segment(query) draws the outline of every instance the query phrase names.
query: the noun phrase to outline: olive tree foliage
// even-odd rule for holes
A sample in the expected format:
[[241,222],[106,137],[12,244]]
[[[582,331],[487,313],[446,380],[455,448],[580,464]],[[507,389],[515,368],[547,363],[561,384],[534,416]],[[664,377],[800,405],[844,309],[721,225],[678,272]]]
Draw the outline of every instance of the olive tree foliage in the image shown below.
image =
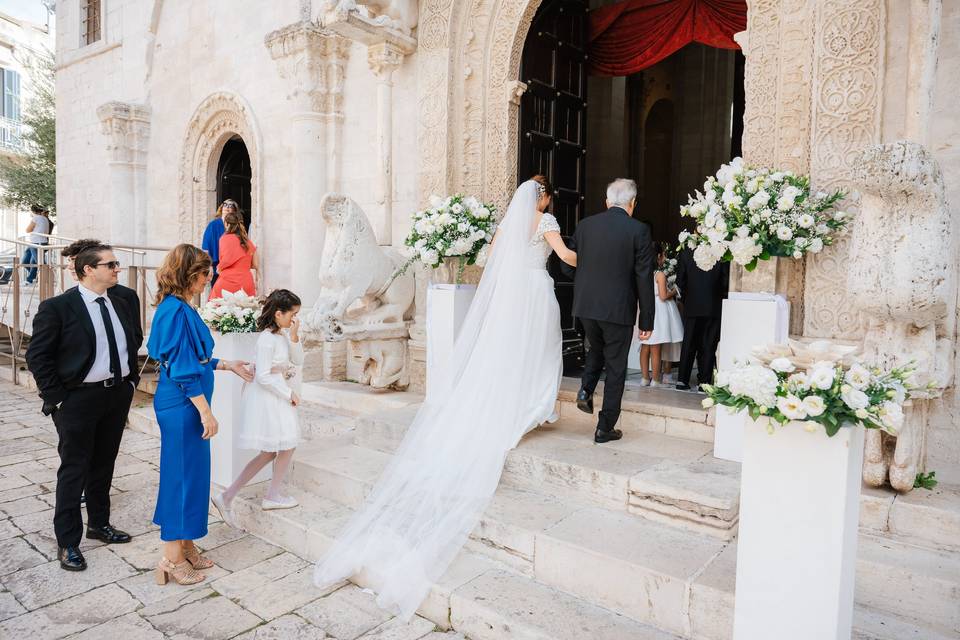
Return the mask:
[[36,203],[54,212],[56,203],[56,160],[55,143],[56,115],[54,69],[54,57],[48,52],[36,57],[30,71],[31,85],[31,95],[22,108],[22,152],[11,157],[0,157],[0,183],[3,192],[0,198],[6,205],[26,209]]

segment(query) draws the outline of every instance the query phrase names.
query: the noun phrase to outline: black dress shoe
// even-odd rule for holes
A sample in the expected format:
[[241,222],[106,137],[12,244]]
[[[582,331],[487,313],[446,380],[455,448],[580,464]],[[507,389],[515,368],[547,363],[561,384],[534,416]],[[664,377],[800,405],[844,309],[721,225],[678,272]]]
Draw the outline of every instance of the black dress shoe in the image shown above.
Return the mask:
[[681,391],[690,391],[690,386],[688,383],[678,382],[675,387],[676,390]]
[[621,439],[623,434],[621,430],[615,429],[604,431],[597,429],[595,433],[595,443],[604,443]]
[[131,537],[128,533],[118,530],[108,524],[101,527],[87,529],[86,538],[100,540],[108,544],[127,543],[131,541]]
[[580,389],[577,396],[577,407],[582,411],[589,414],[593,414],[593,396],[584,389]]
[[62,568],[69,571],[81,571],[86,570],[87,566],[86,562],[78,547],[72,547],[58,548],[58,558]]

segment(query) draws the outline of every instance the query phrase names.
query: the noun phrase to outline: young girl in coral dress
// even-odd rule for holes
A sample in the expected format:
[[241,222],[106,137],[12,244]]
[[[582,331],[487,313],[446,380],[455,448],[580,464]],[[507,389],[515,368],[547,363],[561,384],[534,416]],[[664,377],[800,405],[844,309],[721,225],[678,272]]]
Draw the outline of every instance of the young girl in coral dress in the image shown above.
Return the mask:
[[224,291],[235,293],[242,290],[249,295],[256,295],[256,286],[251,270],[259,270],[259,260],[256,247],[247,235],[240,212],[235,208],[226,212],[224,216],[225,233],[220,237],[219,250],[218,277],[211,290],[210,299],[221,298]]

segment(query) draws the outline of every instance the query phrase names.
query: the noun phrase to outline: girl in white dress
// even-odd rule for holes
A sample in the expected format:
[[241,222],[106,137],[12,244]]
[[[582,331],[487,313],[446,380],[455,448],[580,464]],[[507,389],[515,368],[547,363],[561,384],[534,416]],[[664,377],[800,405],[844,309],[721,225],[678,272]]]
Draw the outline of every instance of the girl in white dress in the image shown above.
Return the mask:
[[666,275],[661,269],[666,259],[665,246],[655,244],[658,269],[654,272],[655,292],[656,290],[654,328],[649,340],[641,341],[640,354],[640,362],[642,373],[641,385],[654,387],[661,386],[661,362],[671,363],[679,360],[683,337],[683,322],[675,299],[676,291],[668,286]]
[[239,415],[238,442],[241,448],[261,451],[245,467],[233,483],[221,494],[213,496],[213,502],[226,522],[233,525],[230,510],[231,502],[240,490],[265,466],[272,461],[274,465],[271,484],[261,504],[263,509],[283,509],[297,506],[297,500],[281,493],[281,487],[291,464],[294,451],[300,440],[299,425],[296,407],[300,404],[299,394],[290,384],[303,360],[303,350],[299,335],[299,323],[300,298],[286,289],[277,289],[267,297],[257,323],[260,334],[257,341],[255,380],[244,387]]

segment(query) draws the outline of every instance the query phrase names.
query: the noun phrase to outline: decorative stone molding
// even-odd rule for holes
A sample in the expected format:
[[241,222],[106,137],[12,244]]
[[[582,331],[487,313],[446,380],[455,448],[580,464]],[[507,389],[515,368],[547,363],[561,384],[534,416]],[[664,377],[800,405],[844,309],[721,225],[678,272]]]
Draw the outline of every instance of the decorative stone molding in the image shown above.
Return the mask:
[[281,77],[288,81],[290,89],[288,98],[300,112],[314,112],[342,117],[344,69],[349,53],[350,42],[334,32],[322,28],[311,22],[299,22],[269,33],[264,40],[272,58],[277,62]]
[[249,154],[251,165],[251,219],[255,237],[262,227],[260,217],[261,204],[262,166],[261,159],[262,139],[251,108],[239,95],[225,92],[219,92],[210,95],[197,107],[186,128],[179,167],[180,197],[178,223],[179,236],[182,241],[196,243],[202,235],[205,225],[216,209],[217,164],[223,147],[230,138],[237,134],[243,141]]
[[508,83],[507,88],[507,101],[518,107],[520,106],[522,97],[528,88],[527,84],[518,80],[515,80]]
[[322,18],[324,27],[336,22],[347,24],[364,25],[394,31],[401,35],[410,36],[418,24],[418,0],[324,0],[322,10],[324,14]]
[[[858,153],[879,139],[886,24],[886,3],[882,0],[820,0],[815,23],[816,54],[813,78],[813,107],[811,129],[811,180],[816,189],[827,191],[840,187],[849,188]],[[805,282],[806,311],[804,318],[804,334],[813,337],[857,339],[862,336],[864,328],[845,288],[837,285],[837,276],[847,271],[850,265],[849,244],[842,240],[828,250],[808,259]],[[858,199],[854,193],[846,207],[855,213]]]
[[151,112],[149,106],[117,102],[109,102],[98,107],[97,114],[101,124],[102,133],[109,138],[107,148],[111,155],[111,161],[117,163],[125,163],[145,166],[148,148]]
[[390,75],[401,65],[406,54],[404,49],[391,42],[385,41],[373,44],[368,47],[368,65],[375,75],[388,82],[392,81]]

